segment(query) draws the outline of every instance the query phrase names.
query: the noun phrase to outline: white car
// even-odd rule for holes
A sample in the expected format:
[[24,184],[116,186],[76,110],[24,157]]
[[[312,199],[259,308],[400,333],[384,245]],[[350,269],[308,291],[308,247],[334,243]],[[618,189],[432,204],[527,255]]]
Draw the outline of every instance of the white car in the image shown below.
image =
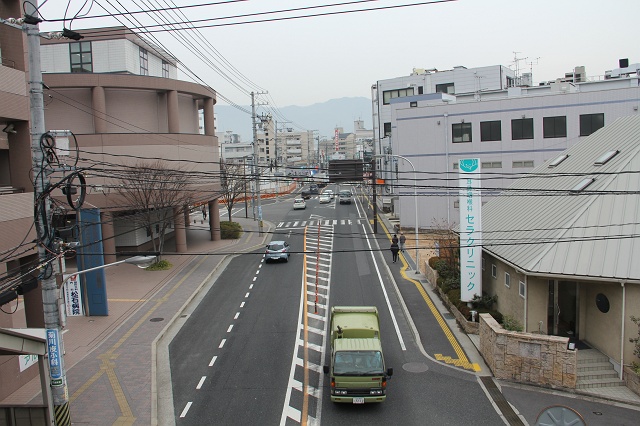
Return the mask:
[[322,192],[324,193],[322,194],[326,194],[329,195],[330,199],[334,199],[334,195],[335,196],[333,191],[331,190],[326,190]]
[[319,198],[319,203],[321,204],[325,203],[329,203],[331,202],[331,198],[329,194],[323,193]]
[[294,210],[301,209],[306,209],[306,203],[304,199],[302,198],[297,198],[295,199],[294,200],[293,208]]

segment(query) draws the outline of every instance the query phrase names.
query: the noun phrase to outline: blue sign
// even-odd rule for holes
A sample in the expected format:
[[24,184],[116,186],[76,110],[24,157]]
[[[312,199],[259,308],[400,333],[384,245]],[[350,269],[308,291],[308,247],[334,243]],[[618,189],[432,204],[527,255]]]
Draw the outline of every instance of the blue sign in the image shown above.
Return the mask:
[[61,379],[62,375],[62,360],[60,352],[59,339],[59,333],[58,329],[47,329],[46,333],[47,339],[48,350],[49,368],[50,375],[52,382],[56,379]]

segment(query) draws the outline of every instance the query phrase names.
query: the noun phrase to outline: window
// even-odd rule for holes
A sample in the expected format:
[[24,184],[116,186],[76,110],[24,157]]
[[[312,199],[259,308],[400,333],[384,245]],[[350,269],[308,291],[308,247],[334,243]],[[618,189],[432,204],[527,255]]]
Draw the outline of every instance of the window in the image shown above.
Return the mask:
[[391,124],[389,121],[388,123],[384,123],[384,136],[382,137],[387,137],[391,135]]
[[452,124],[452,139],[453,143],[457,143],[472,142],[472,128],[471,123],[466,123],[456,123]]
[[481,137],[481,141],[501,141],[501,121],[491,121],[481,122],[480,125]]
[[140,47],[139,49],[140,63],[140,75],[149,75],[148,64],[148,53],[144,48]]
[[163,60],[162,63],[162,74],[164,78],[169,78],[169,63]]
[[567,136],[566,125],[566,116],[557,116],[553,117],[543,117],[543,138],[554,138],[565,137]]
[[71,71],[73,73],[93,72],[92,65],[92,53],[91,42],[69,43]]
[[530,160],[528,161],[513,161],[512,164],[512,168],[533,168],[534,166],[534,161]]
[[508,87],[515,87],[515,79],[507,76],[506,79],[507,88]]
[[511,120],[512,134],[512,140],[516,140],[533,139],[534,135],[533,126],[533,118],[524,118],[520,119],[515,119]]
[[454,201],[454,208],[457,209],[459,208],[459,203],[460,205],[459,201]]
[[459,169],[459,164],[460,163],[456,162],[454,163],[453,164],[453,169],[455,170]]
[[481,164],[481,168],[484,169],[498,168],[502,168],[502,162],[498,161],[499,162],[482,162]]
[[580,136],[588,136],[604,126],[604,113],[599,113],[597,114],[590,114],[580,115]]
[[519,281],[519,295],[524,298],[525,296],[525,283],[523,281]]
[[418,86],[418,94],[423,94],[423,86]]
[[410,107],[417,107],[418,105],[417,106],[417,101],[413,101],[411,102],[410,103]]
[[454,84],[455,83],[446,83],[442,84],[436,84],[436,93],[442,93],[453,94],[455,93]]
[[510,274],[505,272],[505,286],[508,288],[510,288]]
[[408,88],[395,90],[383,91],[383,104],[388,105],[391,99],[405,97],[414,95],[414,90],[412,86]]
[[497,279],[497,266],[494,264],[492,264],[492,277],[495,279]]

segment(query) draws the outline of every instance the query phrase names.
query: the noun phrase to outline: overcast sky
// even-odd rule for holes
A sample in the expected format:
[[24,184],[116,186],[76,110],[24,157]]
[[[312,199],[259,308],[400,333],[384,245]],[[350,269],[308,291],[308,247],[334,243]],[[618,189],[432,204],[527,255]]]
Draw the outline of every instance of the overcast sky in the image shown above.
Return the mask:
[[[249,91],[268,90],[269,101],[280,107],[292,105],[304,106],[336,98],[361,96],[370,98],[371,86],[378,80],[408,75],[416,68],[446,70],[458,65],[470,67],[504,65],[515,69],[514,57],[523,58],[519,63],[521,72],[532,71],[534,82],[555,79],[579,65],[584,65],[588,76],[602,76],[605,70],[617,68],[619,58],[628,58],[631,64],[640,62],[637,25],[640,14],[640,0],[591,1],[539,0],[461,0],[382,10],[273,21],[274,18],[422,3],[418,0],[352,1],[350,6],[343,0],[322,1],[316,0],[263,0],[233,1],[220,5],[221,0],[119,0],[129,11],[192,4],[209,4],[203,7],[181,9],[189,20],[219,18],[235,15],[314,6],[332,3],[340,6],[250,17],[200,22],[195,25],[217,25],[252,20],[273,20],[268,22],[200,28],[201,39],[197,48],[179,43],[175,38],[177,31],[152,33],[164,46],[202,80],[232,102],[241,105],[250,105]],[[132,24],[119,17],[121,24],[115,18],[93,19],[77,19],[65,26],[77,29]],[[64,18],[68,0],[49,0],[40,8],[45,19]],[[113,12],[112,4],[124,11],[114,0],[96,0],[88,15],[105,14],[100,4]],[[203,56],[219,67],[224,60],[227,77],[238,84],[240,89],[230,83],[204,61]],[[70,0],[67,17],[75,16],[85,0]],[[41,31],[61,30],[62,22],[52,23],[40,24]],[[134,15],[146,26],[154,23],[148,15]],[[179,21],[175,14],[167,17],[172,22]],[[220,56],[210,53],[214,47]],[[184,72],[180,79],[188,79]],[[228,103],[219,98],[218,103]]]

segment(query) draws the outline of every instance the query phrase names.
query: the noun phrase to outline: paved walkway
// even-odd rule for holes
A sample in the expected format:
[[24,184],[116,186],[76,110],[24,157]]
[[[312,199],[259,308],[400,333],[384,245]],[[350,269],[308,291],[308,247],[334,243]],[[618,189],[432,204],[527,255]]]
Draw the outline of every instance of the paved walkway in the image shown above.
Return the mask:
[[[167,331],[174,320],[178,319],[183,308],[198,295],[201,288],[207,280],[222,268],[224,259],[230,255],[255,251],[266,243],[274,226],[265,221],[264,233],[259,232],[258,223],[251,218],[234,218],[245,231],[239,240],[209,241],[209,232],[200,214],[193,214],[187,234],[189,254],[163,256],[174,265],[170,271],[150,272],[124,264],[106,268],[109,315],[101,317],[69,317],[64,335],[65,357],[69,390],[72,423],[76,425],[145,425],[156,424],[156,355],[155,344]],[[40,403],[40,382],[38,377],[0,404]],[[468,336],[460,331],[454,320],[447,320],[451,329],[473,362],[482,362],[473,337]],[[415,274],[413,278],[420,281],[440,311],[447,312],[422,274]],[[383,214],[382,221],[387,229],[394,229]],[[416,268],[410,257],[405,257],[411,268]],[[167,253],[174,249],[169,244]],[[617,398],[603,395],[611,399]]]

